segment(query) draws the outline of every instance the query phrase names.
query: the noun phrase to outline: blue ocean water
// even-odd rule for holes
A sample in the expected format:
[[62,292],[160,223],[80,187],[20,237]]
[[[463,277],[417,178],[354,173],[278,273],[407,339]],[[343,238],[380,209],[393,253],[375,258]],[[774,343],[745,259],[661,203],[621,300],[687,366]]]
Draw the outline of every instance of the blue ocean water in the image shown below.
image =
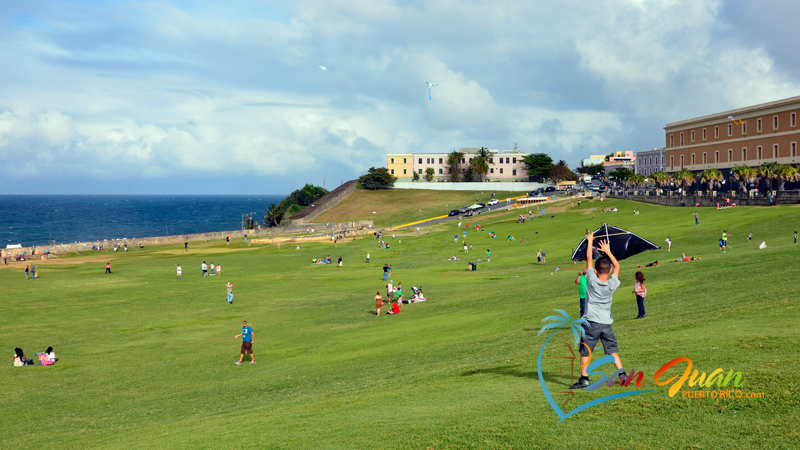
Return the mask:
[[170,235],[234,230],[241,229],[242,214],[254,213],[252,218],[263,223],[264,210],[272,203],[279,203],[286,195],[220,196],[144,196],[128,195],[103,196],[71,195],[0,195],[0,244],[4,249],[7,244],[46,245],[49,238],[58,243],[67,243],[111,239],[159,236]]

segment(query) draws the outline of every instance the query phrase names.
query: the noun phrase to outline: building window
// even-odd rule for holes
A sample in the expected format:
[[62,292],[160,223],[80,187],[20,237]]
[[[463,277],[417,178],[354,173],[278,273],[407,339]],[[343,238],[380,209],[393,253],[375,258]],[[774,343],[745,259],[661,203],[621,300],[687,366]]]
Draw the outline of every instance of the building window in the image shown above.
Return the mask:
[[757,119],[757,132],[762,132],[762,119],[758,118],[760,119]]
[[680,155],[680,167],[683,168],[684,164],[684,155]]
[[514,169],[512,171],[512,176],[516,176],[517,175],[517,171],[518,170]]
[[763,156],[762,153],[762,146],[757,146],[757,159],[760,160],[761,160]]
[[728,161],[726,162],[732,162],[732,149],[729,149],[728,152]]
[[682,131],[680,134],[680,146],[683,146],[684,144],[684,134]]
[[794,128],[795,126],[796,128],[796,113],[791,113],[790,116],[790,126]]
[[773,147],[773,158],[779,158],[779,146],[778,144],[774,144]]
[[705,141],[707,138],[707,130],[705,127],[702,131],[703,140]]
[[707,164],[707,153],[705,152],[703,152],[703,164]]
[[674,156],[670,156],[670,168],[671,170],[674,169]]
[[506,158],[506,164],[509,164],[510,163],[510,159],[508,158]]
[[773,116],[773,130],[778,130],[779,124],[778,120],[778,116],[776,115],[777,116]]
[[422,164],[422,158],[418,158],[418,163],[421,164]]
[[741,125],[742,136],[747,134],[747,123],[745,122],[744,121]]
[[515,156],[513,159],[512,157],[512,161],[515,165],[517,163],[517,159]]
[[728,135],[730,138],[733,134],[732,129],[732,124],[728,124]]
[[490,168],[490,173],[493,174],[494,172],[494,168]]
[[393,169],[391,169],[391,174],[394,175],[395,174],[395,170]]
[[469,158],[469,162],[471,163],[473,159],[474,158]]
[[463,163],[467,162],[466,161],[465,158],[462,158],[461,161]]
[[443,169],[441,168],[439,168],[439,173],[440,175],[443,174]]
[[406,164],[407,162],[407,158],[403,158],[403,163]]
[[742,151],[742,161],[747,161],[747,148],[743,148]]
[[670,142],[669,146],[672,147],[674,147],[674,135],[671,134],[670,137]]
[[394,158],[391,158],[391,164],[394,164],[395,162]]
[[420,168],[419,170],[418,168],[418,172],[421,176],[422,173],[422,169]]
[[719,155],[719,151],[715,151],[715,163],[719,163],[720,161]]
[[796,142],[792,142],[790,145],[791,149],[791,157],[796,157],[797,155],[797,144]]
[[695,155],[693,152],[691,155],[691,165],[695,165]]
[[719,139],[719,126],[715,126],[715,138]]
[[499,170],[500,174],[503,174],[503,168],[500,168]]
[[695,142],[695,131],[693,130],[691,130],[691,142]]
[[403,169],[403,174],[406,175],[407,173],[407,169]]

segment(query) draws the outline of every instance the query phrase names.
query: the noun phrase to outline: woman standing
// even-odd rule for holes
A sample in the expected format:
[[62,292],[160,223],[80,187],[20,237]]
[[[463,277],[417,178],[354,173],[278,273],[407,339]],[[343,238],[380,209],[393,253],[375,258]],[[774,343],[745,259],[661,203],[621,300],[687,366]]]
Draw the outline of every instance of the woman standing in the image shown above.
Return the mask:
[[672,251],[671,250],[671,238],[669,236],[666,238],[666,242],[668,246],[668,252]]
[[377,291],[375,297],[374,296],[376,311],[376,316],[378,316],[379,317],[381,312],[381,308],[384,304],[385,303],[379,291]]
[[635,279],[636,279],[633,292],[636,296],[638,308],[638,314],[637,318],[646,318],[645,310],[644,305],[644,299],[647,295],[647,291],[645,285],[644,286],[645,279],[642,272],[637,271],[635,275]]

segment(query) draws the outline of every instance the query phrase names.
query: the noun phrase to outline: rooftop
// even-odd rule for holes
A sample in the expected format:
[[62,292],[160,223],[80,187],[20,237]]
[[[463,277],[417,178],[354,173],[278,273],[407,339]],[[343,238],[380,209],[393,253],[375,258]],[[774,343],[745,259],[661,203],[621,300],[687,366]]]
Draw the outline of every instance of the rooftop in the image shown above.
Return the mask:
[[765,103],[708,115],[667,124],[664,129],[684,127],[685,126],[700,122],[712,120],[728,120],[728,116],[740,116],[748,113],[770,108],[778,107],[795,103],[800,103],[800,96],[797,96],[771,102]]

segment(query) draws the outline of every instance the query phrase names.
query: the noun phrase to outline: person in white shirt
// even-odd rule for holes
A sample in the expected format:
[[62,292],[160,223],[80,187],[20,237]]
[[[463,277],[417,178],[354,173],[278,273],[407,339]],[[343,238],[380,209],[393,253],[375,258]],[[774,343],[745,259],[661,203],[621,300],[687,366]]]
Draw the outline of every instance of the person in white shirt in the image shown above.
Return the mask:
[[182,270],[180,265],[177,265],[177,277],[178,279],[182,279]]

